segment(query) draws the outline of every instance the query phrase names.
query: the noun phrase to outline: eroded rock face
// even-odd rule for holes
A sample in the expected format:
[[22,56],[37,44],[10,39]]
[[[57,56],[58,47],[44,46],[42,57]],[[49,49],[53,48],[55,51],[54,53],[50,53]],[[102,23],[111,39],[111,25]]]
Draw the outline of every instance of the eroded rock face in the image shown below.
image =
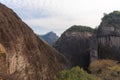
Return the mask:
[[120,12],[116,11],[113,12],[109,14],[104,16],[100,25],[98,29],[97,37],[98,39],[98,54],[99,58],[103,58],[102,59],[104,58],[118,60],[120,61]]
[[[8,68],[7,73],[8,74],[5,74],[6,77],[13,80],[53,80],[58,71],[66,67],[64,66],[67,65],[67,62],[65,58],[61,55],[54,49],[48,45],[38,38],[28,26],[15,14],[12,10],[1,4],[0,5],[0,44],[2,44],[3,45],[5,50],[6,50],[6,64]],[[1,62],[0,64],[1,66]]]
[[[90,53],[89,49],[90,45],[90,38],[92,35],[91,28],[89,29],[88,27],[82,26],[72,26],[72,27],[65,31],[58,40],[54,46],[61,54],[65,55],[66,58],[71,62],[71,66],[80,66],[86,69],[88,67],[90,60]],[[90,33],[89,31],[90,29]]]
[[[7,63],[6,63],[6,51],[5,51],[5,48],[2,46],[2,44],[0,44],[0,78],[2,80],[2,79],[7,79],[6,73],[7,75],[8,67],[7,67]],[[6,76],[6,77],[5,77]]]
[[93,35],[90,39],[90,48],[89,46],[90,52],[90,63],[96,60],[98,60],[98,40],[96,36],[97,35]]

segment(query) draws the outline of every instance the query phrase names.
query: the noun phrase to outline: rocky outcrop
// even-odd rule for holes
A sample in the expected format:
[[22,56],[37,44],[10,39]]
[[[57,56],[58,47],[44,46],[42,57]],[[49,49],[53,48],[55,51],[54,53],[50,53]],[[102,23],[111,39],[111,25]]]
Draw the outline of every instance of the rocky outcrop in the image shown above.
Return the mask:
[[[54,49],[37,37],[29,27],[15,14],[12,10],[1,4],[0,5],[0,65],[3,65],[1,66],[0,67],[0,76],[2,79],[17,80],[53,80],[58,71],[64,68],[67,64],[67,62],[65,58]],[[6,67],[6,68],[4,67],[5,65]],[[4,71],[1,70],[3,69]],[[1,47],[2,45],[2,49]]]
[[105,15],[102,19],[102,21],[95,34],[94,33],[94,37],[93,35],[91,39],[90,51],[91,61],[93,61],[99,59],[111,59],[120,61],[120,13],[119,11],[115,11],[109,14],[105,14]]
[[116,11],[115,11],[111,13],[106,15],[102,18],[102,21],[98,29],[97,37],[98,41],[98,57],[101,59],[105,58],[106,60],[106,58],[109,59],[119,60],[120,62],[120,12]]
[[52,45],[57,41],[58,37],[56,34],[57,33],[55,33],[51,31],[51,32],[48,33],[44,35],[38,35],[39,37],[40,38],[47,42],[48,44]]
[[90,48],[89,44],[90,46],[90,38],[92,35],[93,31],[94,30],[90,28],[85,26],[75,26],[77,25],[73,26],[64,32],[61,36],[57,41],[54,46],[61,54],[65,55],[66,58],[71,62],[71,66],[76,66],[78,65],[86,69],[89,64],[90,56],[89,46]]

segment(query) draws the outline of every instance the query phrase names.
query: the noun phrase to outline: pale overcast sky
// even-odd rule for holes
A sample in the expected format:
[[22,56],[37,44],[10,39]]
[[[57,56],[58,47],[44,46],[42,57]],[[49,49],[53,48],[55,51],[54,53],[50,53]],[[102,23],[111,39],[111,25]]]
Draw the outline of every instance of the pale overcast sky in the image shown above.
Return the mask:
[[50,31],[53,31],[57,33],[58,34],[60,34],[68,28],[73,25],[81,25],[90,26],[94,28],[95,27],[99,25],[101,21],[102,16],[103,18],[103,13],[109,13],[114,11],[115,10],[120,10],[120,1],[118,0],[0,0],[1,3],[3,3],[14,10],[22,19],[24,21],[33,29],[35,33],[40,34],[44,34]]

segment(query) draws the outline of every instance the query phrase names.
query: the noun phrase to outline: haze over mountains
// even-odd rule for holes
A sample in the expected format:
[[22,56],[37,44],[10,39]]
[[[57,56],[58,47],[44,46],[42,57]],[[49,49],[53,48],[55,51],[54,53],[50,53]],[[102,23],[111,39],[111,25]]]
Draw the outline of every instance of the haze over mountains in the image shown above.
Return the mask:
[[[78,25],[74,25],[69,28],[58,38],[55,33],[51,32],[45,35],[40,35],[46,42],[39,38],[39,35],[36,35],[31,28],[21,20],[13,10],[9,8],[2,4],[0,4],[0,66],[0,79],[3,80],[71,80],[69,79],[78,80],[120,80],[120,12],[118,11],[114,11],[108,14],[105,14],[99,27],[95,29],[93,29],[87,26]],[[79,66],[80,68],[74,68],[69,71],[72,67],[76,67],[74,66]],[[71,71],[75,76],[71,75]]]
[[52,30],[51,32],[46,33],[48,34],[42,35],[38,35],[39,37],[40,38],[47,42],[48,44],[52,45],[57,41],[58,37],[56,34],[56,32],[55,34]]
[[103,13],[109,13],[115,10],[119,10],[120,6],[119,4],[120,2],[119,0],[91,0],[93,1],[87,0],[63,0],[65,1],[59,0],[32,0],[34,1],[28,0],[0,0],[1,3],[3,3],[14,10],[23,20],[24,21],[32,28],[35,33],[40,34],[44,34],[50,31],[53,31],[60,35],[61,34],[68,28],[73,25],[83,25],[93,27],[95,27],[99,25],[101,21],[102,16],[103,18]]

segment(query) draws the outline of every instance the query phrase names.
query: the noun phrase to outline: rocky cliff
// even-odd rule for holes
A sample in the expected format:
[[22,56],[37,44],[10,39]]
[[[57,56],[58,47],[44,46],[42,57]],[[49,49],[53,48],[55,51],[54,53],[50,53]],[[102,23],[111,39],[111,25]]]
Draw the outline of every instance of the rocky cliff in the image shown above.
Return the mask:
[[49,44],[52,45],[57,41],[58,37],[56,34],[57,33],[55,33],[51,31],[51,32],[46,33],[48,34],[42,35],[38,35],[38,36]]
[[115,11],[109,14],[106,14],[102,19],[102,21],[98,29],[97,37],[98,43],[98,57],[101,59],[105,58],[110,59],[119,60],[120,62],[120,13],[119,11]]
[[77,26],[75,25],[65,31],[57,41],[54,46],[59,52],[66,56],[67,59],[71,62],[71,66],[75,66],[78,65],[84,68],[87,68],[88,64],[89,64],[90,56],[89,48],[90,40],[89,40],[92,35],[93,31],[93,29],[85,26]]
[[0,4],[0,65],[3,65],[1,66],[0,67],[0,78],[10,80],[53,80],[58,71],[64,68],[67,63],[66,59],[54,49],[37,37],[29,27],[15,14],[12,10],[8,8],[4,5]]

